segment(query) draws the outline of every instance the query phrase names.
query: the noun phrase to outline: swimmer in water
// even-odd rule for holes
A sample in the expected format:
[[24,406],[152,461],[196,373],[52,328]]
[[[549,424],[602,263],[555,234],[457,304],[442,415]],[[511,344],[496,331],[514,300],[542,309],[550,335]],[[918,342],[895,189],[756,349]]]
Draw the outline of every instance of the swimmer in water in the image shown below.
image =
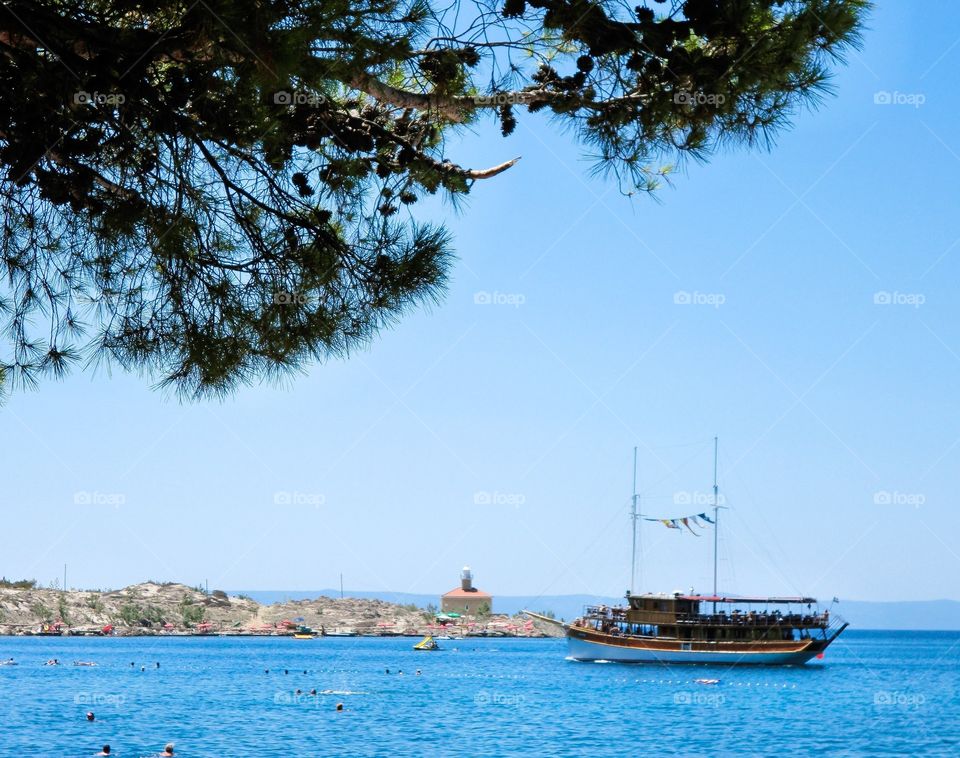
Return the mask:
[[175,756],[174,749],[174,743],[167,743],[164,748],[163,752],[159,755],[164,756]]
[[95,715],[92,711],[88,711],[86,714],[86,721],[91,722],[95,721]]
[[344,708],[343,703],[337,703],[336,707],[336,711],[340,712],[344,711]]
[[111,756],[111,749],[109,744],[105,744],[102,749],[99,753],[95,754],[95,758],[99,758],[105,756]]

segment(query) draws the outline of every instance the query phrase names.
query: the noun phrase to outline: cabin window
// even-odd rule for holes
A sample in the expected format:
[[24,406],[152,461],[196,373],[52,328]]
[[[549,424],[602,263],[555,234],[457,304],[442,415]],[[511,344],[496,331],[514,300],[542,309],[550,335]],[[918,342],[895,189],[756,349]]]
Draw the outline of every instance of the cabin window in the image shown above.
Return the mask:
[[692,644],[688,642],[685,642],[681,643],[681,651],[689,651],[692,649],[691,645]]

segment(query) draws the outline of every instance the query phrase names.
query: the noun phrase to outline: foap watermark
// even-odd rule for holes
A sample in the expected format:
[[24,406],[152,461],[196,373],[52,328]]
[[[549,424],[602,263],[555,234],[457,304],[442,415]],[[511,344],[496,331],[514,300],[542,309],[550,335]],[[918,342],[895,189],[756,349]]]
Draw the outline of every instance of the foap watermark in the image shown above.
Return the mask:
[[[674,505],[683,506],[714,506],[714,497],[713,493],[697,491],[678,491],[673,494],[673,501]],[[717,493],[716,505],[721,506],[725,505],[725,498],[723,494]]]
[[126,96],[121,93],[112,93],[89,92],[84,90],[80,90],[73,93],[73,102],[77,105],[112,106],[117,106],[125,104],[126,100]]
[[310,296],[301,293],[282,291],[274,294],[273,299],[273,303],[277,305],[305,305],[311,301]]
[[483,306],[490,305],[504,305],[518,308],[526,303],[526,297],[521,293],[505,293],[497,291],[490,292],[486,291],[479,291],[474,294],[473,298],[474,304]]
[[925,704],[926,698],[924,694],[892,690],[881,690],[874,693],[873,701],[874,705],[903,708],[911,708],[916,709]]
[[525,503],[526,499],[524,495],[520,493],[502,492],[496,491],[478,491],[474,493],[473,499],[474,505],[497,505],[511,506],[518,508]]
[[702,706],[719,707],[725,704],[726,700],[725,696],[721,693],[713,692],[676,692],[673,699],[675,705],[693,705]]
[[273,104],[283,106],[300,106],[319,107],[324,105],[328,102],[326,96],[313,92],[291,91],[282,90],[284,91],[278,91],[273,94]]
[[718,93],[695,92],[689,91],[679,91],[674,93],[673,99],[675,104],[692,106],[701,105],[722,105],[726,100],[726,96],[722,94]]
[[118,508],[126,503],[126,496],[122,493],[108,493],[96,491],[76,491],[73,496],[74,505],[89,506],[111,506]]
[[326,496],[320,493],[312,493],[296,491],[278,491],[274,493],[273,499],[274,505],[287,506],[311,506],[318,508],[326,503]]
[[926,98],[925,93],[908,93],[897,91],[880,90],[874,93],[873,100],[875,105],[903,105],[918,108],[925,104]]
[[873,498],[874,505],[885,506],[889,505],[898,506],[910,506],[917,508],[926,503],[926,498],[924,494],[920,493],[907,493],[896,491],[881,490],[874,493]]
[[707,293],[696,291],[691,292],[685,291],[679,291],[674,293],[673,298],[674,305],[706,305],[718,308],[726,302],[726,298],[724,294],[720,293]]
[[74,300],[78,305],[85,306],[97,306],[112,307],[122,302],[123,296],[121,293],[101,293],[94,295],[87,293],[79,293],[74,296]]
[[273,700],[274,704],[281,705],[291,705],[310,704],[317,707],[320,699],[317,695],[300,692],[283,692],[279,691],[274,694]]
[[474,703],[478,706],[494,705],[503,706],[518,706],[525,702],[526,699],[524,695],[516,693],[491,692],[483,690],[477,693],[474,697]]
[[920,293],[905,293],[897,291],[879,291],[873,294],[873,303],[880,306],[895,305],[904,305],[918,308],[925,304],[926,299],[924,295]]
[[516,105],[523,104],[524,98],[520,93],[512,92],[500,92],[474,96],[473,100],[476,105],[488,106],[493,105],[501,106],[506,105]]
[[118,693],[86,692],[79,692],[74,695],[74,704],[82,706],[122,706],[126,701],[126,696],[122,694]]

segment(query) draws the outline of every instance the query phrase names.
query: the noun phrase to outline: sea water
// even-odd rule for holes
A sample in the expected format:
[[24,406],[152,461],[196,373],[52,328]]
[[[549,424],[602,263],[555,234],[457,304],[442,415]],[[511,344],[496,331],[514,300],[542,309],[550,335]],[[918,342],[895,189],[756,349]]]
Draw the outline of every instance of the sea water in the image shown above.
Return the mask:
[[[107,742],[120,757],[156,755],[168,741],[175,742],[177,756],[351,756],[436,755],[481,756],[510,754],[616,756],[661,755],[960,754],[960,632],[846,632],[821,660],[802,667],[657,666],[567,661],[564,639],[475,639],[442,641],[440,652],[414,652],[411,638],[292,638],[205,637],[75,638],[43,637],[0,638],[0,661],[13,657],[20,665],[0,667],[0,756],[91,756]],[[95,661],[97,667],[73,667],[74,660]],[[96,714],[94,723],[84,719],[88,709]],[[43,666],[52,657],[64,665]]]

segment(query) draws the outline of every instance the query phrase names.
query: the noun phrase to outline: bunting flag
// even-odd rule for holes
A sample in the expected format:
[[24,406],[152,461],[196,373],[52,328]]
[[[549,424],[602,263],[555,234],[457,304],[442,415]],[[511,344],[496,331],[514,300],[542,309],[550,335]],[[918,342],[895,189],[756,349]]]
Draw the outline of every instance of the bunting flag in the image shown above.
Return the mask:
[[691,527],[705,528],[707,524],[714,525],[715,521],[707,516],[704,512],[699,514],[693,514],[683,517],[671,519],[644,517],[644,521],[658,522],[671,529],[677,529],[682,531],[684,528],[696,537],[701,535]]

